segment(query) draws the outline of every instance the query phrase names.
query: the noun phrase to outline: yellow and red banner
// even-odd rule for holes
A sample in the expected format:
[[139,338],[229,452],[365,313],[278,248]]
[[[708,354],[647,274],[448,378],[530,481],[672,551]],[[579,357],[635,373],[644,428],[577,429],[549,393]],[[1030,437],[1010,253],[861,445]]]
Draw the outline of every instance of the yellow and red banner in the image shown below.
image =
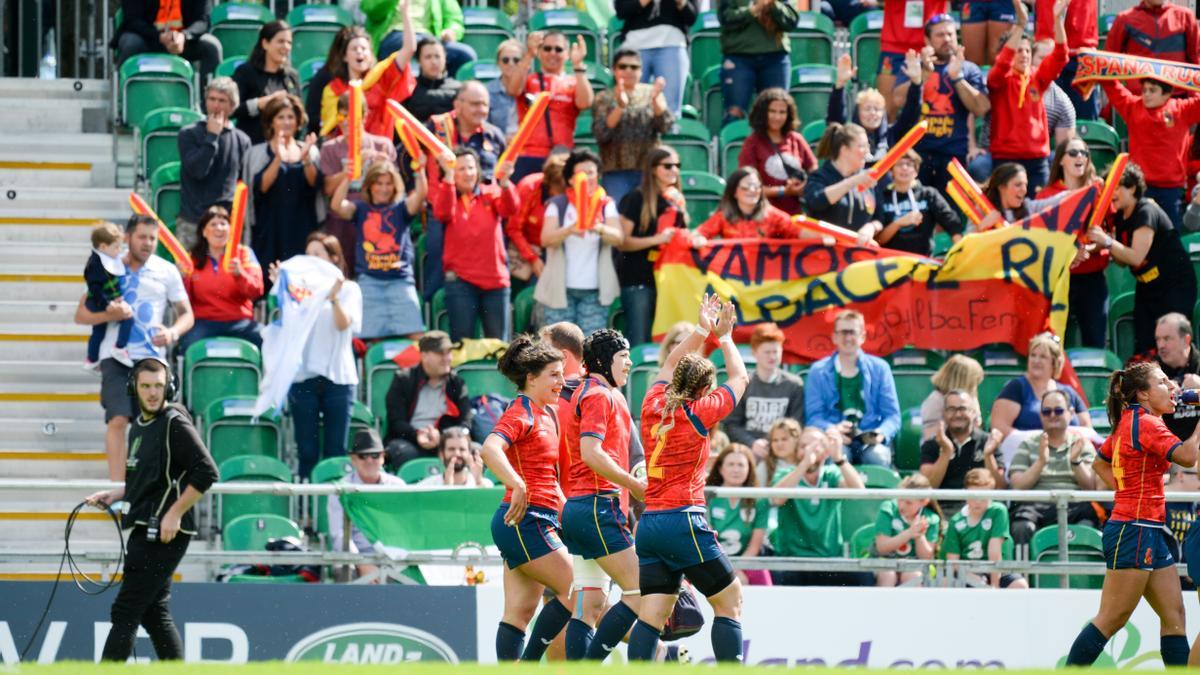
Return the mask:
[[969,349],[992,343],[1007,343],[1024,352],[1031,336],[1049,329],[1062,336],[1066,325],[1071,260],[1075,256],[1077,232],[1085,227],[1098,196],[1098,185],[1075,191],[1054,206],[1011,226],[969,235],[960,240],[941,261],[887,249],[851,246],[843,243],[830,247],[817,240],[719,240],[697,250],[679,236],[662,249],[654,271],[659,292],[653,333],[660,338],[678,321],[692,321],[703,294],[711,291],[736,304],[738,319],[735,340],[746,341],[756,324],[775,321],[786,333],[785,350],[790,360],[815,360],[833,353],[832,328],[835,316],[843,309],[856,309],[866,316],[868,335],[865,350],[883,356],[906,346],[929,349]]
[[1150,78],[1177,88],[1200,92],[1200,65],[1089,49],[1080,49],[1078,56],[1078,69],[1072,84],[1085,96],[1089,95],[1097,82],[1106,80],[1111,81]]

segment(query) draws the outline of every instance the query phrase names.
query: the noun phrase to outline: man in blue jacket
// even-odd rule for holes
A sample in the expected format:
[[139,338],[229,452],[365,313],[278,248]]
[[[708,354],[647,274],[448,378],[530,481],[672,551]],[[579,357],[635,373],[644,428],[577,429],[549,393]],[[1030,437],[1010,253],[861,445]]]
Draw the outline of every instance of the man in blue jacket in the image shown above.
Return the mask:
[[853,465],[872,464],[891,466],[892,454],[890,444],[900,427],[900,410],[894,381],[890,367],[885,361],[861,351],[866,337],[864,316],[855,310],[844,310],[838,314],[834,324],[833,341],[837,350],[833,355],[817,361],[809,372],[805,395],[806,424],[823,429],[833,429],[841,433],[847,443],[848,457]]

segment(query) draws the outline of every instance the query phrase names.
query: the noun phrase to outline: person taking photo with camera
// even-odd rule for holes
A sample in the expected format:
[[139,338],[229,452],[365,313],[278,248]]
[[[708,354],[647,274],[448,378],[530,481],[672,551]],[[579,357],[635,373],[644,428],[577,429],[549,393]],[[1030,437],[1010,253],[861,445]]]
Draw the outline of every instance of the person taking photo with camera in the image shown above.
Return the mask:
[[94,493],[85,502],[98,508],[108,508],[121,499],[130,505],[123,524],[133,526],[127,539],[122,584],[111,610],[111,627],[102,652],[103,661],[126,661],[133,649],[139,624],[147,630],[159,660],[182,660],[183,645],[168,608],[171,579],[197,529],[191,509],[218,478],[218,470],[186,412],[169,402],[174,397],[176,385],[165,361],[155,358],[139,360],[130,373],[127,387],[130,397],[136,400],[139,412],[129,430],[129,450],[124,487]]

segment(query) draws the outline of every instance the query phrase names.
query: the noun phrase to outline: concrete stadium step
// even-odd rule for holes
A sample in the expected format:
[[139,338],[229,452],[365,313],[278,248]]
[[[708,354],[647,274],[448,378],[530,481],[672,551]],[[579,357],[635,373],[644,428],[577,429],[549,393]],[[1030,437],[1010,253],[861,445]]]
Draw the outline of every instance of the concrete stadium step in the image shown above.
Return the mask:
[[9,187],[2,192],[4,198],[0,203],[0,214],[6,222],[23,215],[41,218],[77,220],[83,218],[125,221],[130,213],[128,202],[129,191],[115,188],[32,187]]
[[107,464],[102,447],[92,449],[57,452],[46,450],[0,450],[0,475],[9,478],[46,478],[53,477],[65,479],[91,479],[102,480],[107,478]]
[[[58,511],[19,510],[0,510],[0,529],[5,530],[5,549],[23,548],[21,544],[40,540],[48,542],[62,542],[66,522],[71,506]],[[109,539],[115,542],[116,531],[110,517],[107,513],[92,509],[87,509],[79,514],[72,533],[72,546],[74,551],[76,538],[92,540],[102,540]],[[80,494],[74,503],[81,501],[88,495]]]
[[[55,420],[89,420],[99,429],[103,430],[103,412],[99,402],[99,391],[93,394],[80,394],[69,397],[30,393],[0,394],[0,408],[5,416],[39,421],[43,424]],[[47,447],[40,444],[35,447]]]
[[5,416],[0,419],[0,428],[5,430],[0,436],[0,450],[7,452],[26,452],[32,449],[48,452],[75,452],[78,448],[91,449],[86,451],[101,452],[104,447],[105,430],[102,410],[99,405],[92,405],[85,411],[83,416],[77,418],[69,417],[65,411],[53,410],[46,414],[32,415],[21,417],[10,417],[7,406],[0,406]]
[[8,380],[0,377],[0,401],[37,400],[71,402],[98,400],[101,378],[89,374],[79,367],[79,372],[88,378],[77,378],[73,381],[61,382],[48,381],[40,378],[36,380]]
[[5,215],[0,209],[0,241],[12,243],[18,242],[52,246],[60,244],[77,244],[90,246],[90,232],[96,221],[96,218],[40,219],[27,218],[20,215]]
[[0,134],[0,186],[105,187],[115,187],[116,165],[111,135],[79,133]]
[[9,275],[27,270],[33,273],[56,273],[63,269],[72,269],[81,277],[83,268],[92,250],[90,239],[81,239],[77,241],[65,242],[7,242],[0,249],[0,268]]
[[62,98],[45,100],[23,100],[18,104],[0,106],[0,127],[9,133],[52,132],[82,133],[86,131],[103,131],[107,129],[107,119],[110,113],[110,107],[107,102],[99,100]]
[[104,79],[39,79],[17,78],[0,78],[0,99],[13,99],[21,101],[56,99],[106,103],[111,99],[111,83]]
[[[79,333],[67,334],[60,332],[56,334],[43,334],[18,332],[6,327],[0,327],[0,361],[76,361],[81,364],[86,354],[86,343],[91,327],[64,324],[63,328],[79,329]],[[0,290],[5,286],[0,283]]]
[[[0,391],[6,391],[14,388],[37,387],[52,387],[56,390],[68,391],[78,387],[98,390],[100,378],[97,374],[83,369],[82,358],[78,360],[58,361],[0,361]],[[41,389],[29,389],[35,391]]]
[[74,290],[66,300],[0,300],[0,326],[24,323],[53,324],[72,323],[77,305],[77,301],[82,291],[81,283]]
[[[36,298],[40,301],[65,304],[72,318],[80,298],[86,291],[86,286],[83,280],[81,267],[77,275],[38,275],[32,278],[27,275],[7,278],[0,272],[0,302],[25,301]],[[5,338],[0,337],[0,342]]]

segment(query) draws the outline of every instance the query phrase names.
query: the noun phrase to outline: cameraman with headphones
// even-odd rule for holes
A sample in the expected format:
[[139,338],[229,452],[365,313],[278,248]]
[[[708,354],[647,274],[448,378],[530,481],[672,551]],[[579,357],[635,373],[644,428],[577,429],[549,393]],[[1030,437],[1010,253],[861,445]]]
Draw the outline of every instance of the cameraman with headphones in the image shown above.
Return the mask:
[[130,507],[124,522],[133,526],[127,541],[123,581],[111,610],[112,627],[102,651],[103,661],[125,661],[132,651],[139,624],[145,628],[161,661],[183,659],[182,642],[168,610],[171,579],[187,548],[190,537],[196,533],[191,509],[218,478],[218,471],[187,413],[169,402],[175,396],[176,382],[166,362],[155,357],[139,360],[130,373],[127,386],[130,397],[136,399],[140,411],[130,428],[125,487],[92,494],[86,503],[103,509],[124,498]]

